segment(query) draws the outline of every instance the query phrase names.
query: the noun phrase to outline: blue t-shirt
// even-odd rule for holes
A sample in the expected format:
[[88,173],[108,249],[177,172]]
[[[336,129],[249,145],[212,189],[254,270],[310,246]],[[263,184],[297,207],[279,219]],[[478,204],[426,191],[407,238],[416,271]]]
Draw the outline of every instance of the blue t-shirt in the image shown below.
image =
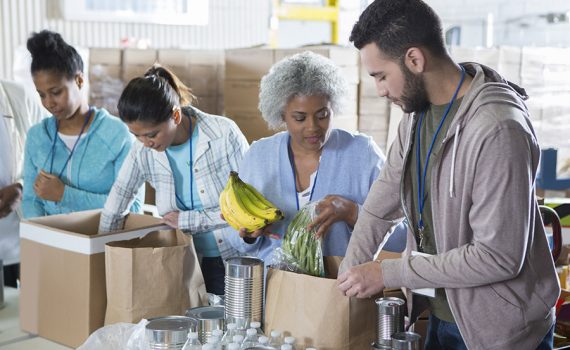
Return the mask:
[[[203,206],[200,200],[195,181],[190,176],[191,169],[190,168],[190,139],[183,144],[169,147],[166,152],[174,177],[177,205],[180,209],[185,211],[192,210],[202,210]],[[204,232],[202,233],[193,234],[193,241],[197,252],[205,257],[219,257],[220,253],[213,232]],[[192,146],[192,159],[194,159],[197,146],[197,141],[199,136],[197,127],[195,127],[191,138]],[[192,195],[189,194],[192,190]]]

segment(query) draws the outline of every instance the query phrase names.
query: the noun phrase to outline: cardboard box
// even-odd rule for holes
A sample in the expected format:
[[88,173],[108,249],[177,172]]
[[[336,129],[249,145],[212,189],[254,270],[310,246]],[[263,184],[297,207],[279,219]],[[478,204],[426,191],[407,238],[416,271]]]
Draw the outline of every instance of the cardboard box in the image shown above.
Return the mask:
[[180,79],[184,83],[191,88],[194,94],[198,96],[213,96],[221,93],[223,79],[224,53],[222,50],[192,50],[170,49],[158,50],[158,62],[172,70]]
[[390,106],[383,106],[378,103],[376,113],[370,113],[370,111],[367,113],[359,113],[358,130],[361,131],[365,130],[370,131],[381,131],[383,132],[388,131],[389,125],[389,120],[390,116],[389,114],[390,110]]
[[125,49],[123,53],[123,64],[127,66],[132,65],[146,65],[150,66],[156,62],[158,58],[158,54],[157,50],[151,49]]
[[352,47],[334,46],[316,45],[314,46],[308,46],[299,48],[285,49],[275,49],[275,62],[277,62],[288,56],[305,51],[310,51],[319,54],[332,60],[338,66],[359,66],[359,51]]
[[275,63],[289,56],[306,51],[310,51],[328,58],[336,65],[340,67],[341,73],[350,84],[358,84],[360,80],[359,77],[359,55],[357,50],[351,47],[331,46],[307,46],[307,47],[288,49],[276,49],[275,52],[274,59]]
[[125,230],[114,233],[97,235],[100,209],[80,212],[36,218],[24,221],[20,224],[21,253],[20,325],[23,330],[74,348],[82,344],[92,332],[103,326],[106,306],[104,245],[110,241],[125,240],[143,236],[147,233],[164,227],[158,218],[146,215],[130,214],[126,222]]
[[225,75],[226,79],[235,80],[241,79],[250,80],[260,80],[269,70],[275,61],[274,58],[274,50],[266,48],[250,48],[246,49],[234,49],[225,51]]
[[178,65],[185,66],[194,64],[201,65],[224,65],[224,50],[196,50],[174,49],[162,49],[158,51],[158,60],[161,64],[172,65]]
[[259,81],[243,80],[226,80],[224,84],[224,89],[225,111],[234,111],[246,111],[254,113],[259,113],[258,109],[259,99]]
[[267,126],[267,124],[259,111],[240,111],[226,110],[225,115],[229,118],[235,121],[238,126],[248,141],[250,143],[261,138],[271,136],[280,130],[270,130]]
[[92,48],[89,50],[90,54],[90,65],[96,64],[111,65],[120,66],[122,62],[122,50],[117,48]]
[[335,115],[332,122],[333,122],[333,127],[338,129],[342,129],[351,132],[356,132],[358,129],[358,116],[356,115],[346,115],[342,114],[344,115]]
[[370,97],[361,95],[359,101],[359,115],[371,115],[382,118],[387,121],[390,111],[390,103],[388,99],[383,97],[375,96]]
[[218,100],[217,96],[206,96],[202,97],[197,97],[197,102],[194,103],[194,107],[195,106],[202,111],[208,113],[216,115],[219,115],[223,112],[219,110],[219,107]]

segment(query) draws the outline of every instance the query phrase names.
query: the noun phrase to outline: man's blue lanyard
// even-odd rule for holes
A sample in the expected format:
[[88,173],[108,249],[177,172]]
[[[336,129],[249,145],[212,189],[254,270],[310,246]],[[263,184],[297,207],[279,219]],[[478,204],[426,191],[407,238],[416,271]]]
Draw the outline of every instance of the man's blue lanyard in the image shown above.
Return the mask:
[[[61,170],[58,175],[60,179],[68,163],[73,155],[77,145],[81,137],[90,118],[93,113],[93,109],[91,107],[88,112],[82,127],[78,136],[65,162]],[[52,155],[50,167],[50,174],[54,173],[53,172],[53,166],[55,155],[55,147],[58,136],[59,123],[56,119],[56,131],[53,139],[51,153]]]
[[[189,165],[190,185],[190,192],[191,206],[189,209],[184,202],[175,191],[175,196],[178,202],[184,211],[194,210],[193,193],[193,160],[192,131],[192,121],[191,117],[188,117],[190,123],[189,130],[189,157],[190,161]],[[168,150],[165,151],[168,152]]]
[[[288,139],[288,143],[287,145],[288,149],[288,153],[292,171],[294,183],[294,188],[296,203],[296,207],[298,211],[300,209],[298,195],[296,187],[297,187],[296,174],[295,170],[294,155],[292,151],[290,143],[291,142],[291,138],[289,135]],[[311,189],[309,201],[311,201],[313,197],[315,187],[317,182],[318,174],[318,167],[317,170],[314,180],[313,185]]]
[[420,249],[423,249],[423,238],[424,229],[423,212],[425,201],[425,183],[428,165],[434,144],[448,114],[456,98],[465,77],[466,71],[461,65],[461,78],[454,94],[445,111],[442,119],[432,139],[426,158],[426,159],[422,173],[420,151],[421,131],[422,123],[424,118],[425,112],[421,114],[417,131],[417,143],[416,152],[417,164],[418,186],[418,201],[419,213],[418,228],[420,235]]

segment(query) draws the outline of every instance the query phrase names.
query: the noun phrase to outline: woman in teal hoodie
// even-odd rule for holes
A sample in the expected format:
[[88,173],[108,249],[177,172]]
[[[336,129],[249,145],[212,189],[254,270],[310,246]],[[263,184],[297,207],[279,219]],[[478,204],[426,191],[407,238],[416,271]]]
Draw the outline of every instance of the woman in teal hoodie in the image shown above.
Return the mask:
[[[133,139],[125,125],[117,118],[109,114],[106,110],[88,106],[83,73],[83,61],[75,49],[66,43],[58,33],[44,30],[39,33],[35,33],[28,39],[27,47],[32,56],[31,73],[43,106],[53,115],[29,129],[24,156],[24,176],[23,213],[26,218],[102,208],[124,159],[130,149]],[[133,211],[141,211],[141,202],[138,198],[130,209]]]

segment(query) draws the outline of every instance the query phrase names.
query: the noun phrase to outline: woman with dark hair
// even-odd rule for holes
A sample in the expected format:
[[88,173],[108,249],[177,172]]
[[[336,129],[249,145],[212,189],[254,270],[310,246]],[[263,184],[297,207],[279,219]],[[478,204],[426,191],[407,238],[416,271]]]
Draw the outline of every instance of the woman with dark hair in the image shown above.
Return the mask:
[[234,122],[224,117],[206,114],[191,105],[194,98],[190,90],[170,71],[159,65],[154,65],[141,77],[131,80],[122,93],[118,105],[120,117],[140,142],[134,145],[112,189],[100,222],[100,232],[108,232],[122,229],[126,215],[125,210],[134,198],[135,190],[146,180],[155,188],[157,208],[165,223],[192,236],[198,254],[202,257],[201,264],[207,291],[219,295],[224,294],[224,271],[223,259],[237,255],[224,235],[227,224],[222,219],[218,201],[219,195],[224,188],[231,170],[236,170],[248,147],[246,139]]
[[[116,118],[103,109],[98,109],[88,105],[83,72],[83,62],[77,51],[65,42],[58,33],[44,30],[39,33],[35,33],[27,40],[27,47],[32,56],[31,71],[34,83],[43,105],[52,115],[30,129],[26,142],[24,160],[24,189],[22,206],[24,217],[34,217],[92,209],[102,208],[116,176],[132,144],[133,140],[125,126]],[[138,199],[132,203],[132,211],[140,211],[142,202]]]

